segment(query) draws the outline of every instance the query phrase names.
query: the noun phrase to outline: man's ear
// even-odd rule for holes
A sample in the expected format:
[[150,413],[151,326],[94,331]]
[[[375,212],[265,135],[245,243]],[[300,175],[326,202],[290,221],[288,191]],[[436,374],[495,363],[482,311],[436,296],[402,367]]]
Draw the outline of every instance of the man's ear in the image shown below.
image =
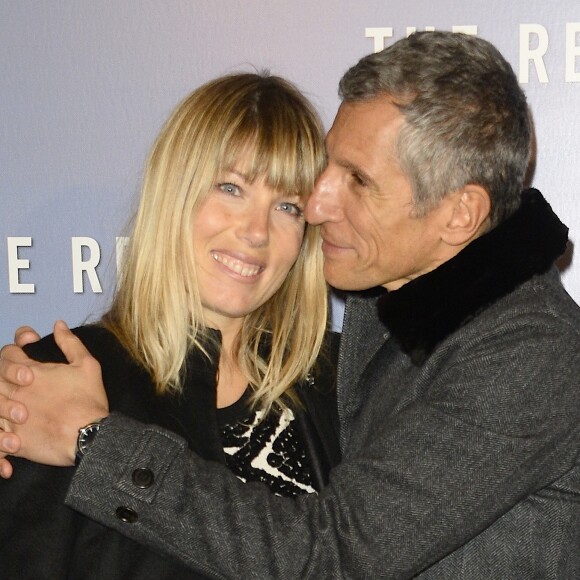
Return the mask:
[[448,220],[442,235],[443,241],[452,246],[463,245],[467,244],[484,233],[489,228],[489,219],[491,208],[491,202],[489,194],[485,188],[474,184],[468,184],[459,190],[448,195],[445,200],[450,204],[448,208]]

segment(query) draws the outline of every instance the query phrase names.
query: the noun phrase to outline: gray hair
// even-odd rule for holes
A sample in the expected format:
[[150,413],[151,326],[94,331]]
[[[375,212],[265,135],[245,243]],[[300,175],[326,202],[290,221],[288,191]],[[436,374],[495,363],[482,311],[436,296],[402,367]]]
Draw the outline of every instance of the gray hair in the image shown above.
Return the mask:
[[377,53],[366,56],[346,72],[339,84],[339,95],[344,102],[364,101],[384,96],[399,108],[406,121],[401,130],[397,145],[398,158],[413,187],[416,211],[422,216],[438,204],[445,195],[470,183],[478,184],[489,192],[492,204],[491,226],[498,224],[518,207],[529,160],[532,129],[531,119],[525,96],[510,65],[493,45],[483,39],[459,33],[443,32],[417,32]]

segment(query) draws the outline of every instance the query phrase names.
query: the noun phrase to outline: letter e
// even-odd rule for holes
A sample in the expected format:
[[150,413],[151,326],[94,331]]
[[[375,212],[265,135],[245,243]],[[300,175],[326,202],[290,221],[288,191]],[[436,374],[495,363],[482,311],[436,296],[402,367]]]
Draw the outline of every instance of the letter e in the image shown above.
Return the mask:
[[576,72],[576,60],[579,55],[580,57],[580,46],[576,42],[576,37],[580,30],[580,23],[566,23],[566,65],[565,82],[580,82],[580,72]]
[[20,283],[19,278],[19,271],[22,269],[28,269],[30,264],[28,259],[23,259],[18,257],[18,247],[32,247],[32,237],[7,237],[9,283],[10,293],[35,293],[35,285],[32,283]]

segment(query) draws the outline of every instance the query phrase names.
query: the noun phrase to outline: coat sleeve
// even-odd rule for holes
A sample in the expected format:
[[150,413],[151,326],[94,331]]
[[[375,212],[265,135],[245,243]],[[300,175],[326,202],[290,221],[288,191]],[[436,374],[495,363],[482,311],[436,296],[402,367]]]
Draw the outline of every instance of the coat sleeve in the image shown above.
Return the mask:
[[188,452],[182,440],[169,432],[113,415],[107,420],[89,455],[82,460],[68,492],[68,505],[140,542],[169,553],[212,578],[410,578],[470,540],[523,500],[572,468],[578,456],[580,346],[576,330],[540,319],[524,327],[494,332],[473,341],[435,379],[428,396],[380,423],[369,424],[365,444],[344,454],[342,463],[331,472],[329,485],[319,494],[292,499],[276,497],[260,484],[242,484],[222,466],[209,463]]

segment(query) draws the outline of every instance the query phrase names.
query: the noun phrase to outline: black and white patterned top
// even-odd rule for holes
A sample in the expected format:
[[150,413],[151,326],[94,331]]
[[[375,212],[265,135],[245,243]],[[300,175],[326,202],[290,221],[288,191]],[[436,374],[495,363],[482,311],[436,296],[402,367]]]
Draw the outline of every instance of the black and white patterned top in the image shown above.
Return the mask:
[[294,413],[290,409],[280,412],[272,411],[264,420],[262,411],[252,411],[249,406],[249,398],[250,394],[249,389],[237,402],[228,407],[217,409],[217,419],[228,468],[242,481],[259,481],[265,483],[277,495],[292,497],[306,493],[315,493],[311,478],[311,468],[303,440],[295,426]]

